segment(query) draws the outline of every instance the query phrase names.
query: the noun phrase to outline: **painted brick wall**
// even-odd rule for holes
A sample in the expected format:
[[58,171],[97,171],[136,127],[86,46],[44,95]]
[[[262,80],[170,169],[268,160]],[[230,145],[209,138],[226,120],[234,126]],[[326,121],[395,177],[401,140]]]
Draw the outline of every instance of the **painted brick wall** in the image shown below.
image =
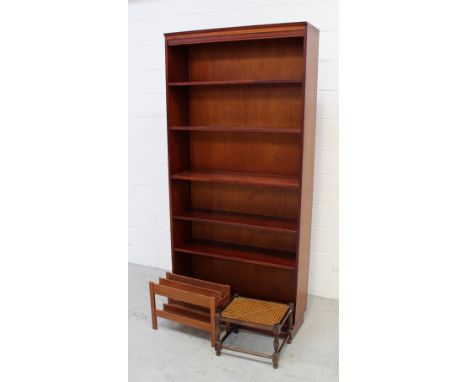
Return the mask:
[[239,0],[235,1],[205,0],[129,0],[129,60],[128,64],[129,118],[129,262],[170,269],[169,201],[168,196],[166,132],[165,76],[164,45],[163,33],[197,29],[299,21],[308,21],[320,30],[317,126],[315,167],[314,172],[315,180],[309,290],[310,294],[338,299],[338,0],[324,0],[295,1],[289,0]]

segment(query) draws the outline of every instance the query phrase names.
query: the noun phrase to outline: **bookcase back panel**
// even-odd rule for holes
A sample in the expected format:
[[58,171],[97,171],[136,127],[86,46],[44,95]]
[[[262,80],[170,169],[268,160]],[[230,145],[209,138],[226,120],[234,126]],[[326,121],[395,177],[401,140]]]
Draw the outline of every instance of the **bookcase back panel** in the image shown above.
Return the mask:
[[301,163],[300,152],[300,136],[296,134],[270,134],[248,133],[233,133],[191,132],[190,147],[192,169],[220,170],[224,171],[257,173],[262,174],[299,176]]
[[194,208],[259,215],[293,219],[298,219],[299,195],[298,189],[291,189],[262,186],[196,182],[192,182],[191,189],[191,205]]
[[218,225],[206,223],[194,222],[192,225],[192,237],[198,239],[209,240],[219,242],[230,243],[269,249],[285,251],[295,252],[297,243],[297,235],[293,233],[287,233],[269,232],[264,230],[240,227],[234,227],[227,225]]
[[168,101],[168,122],[169,126],[180,125],[185,125],[189,124],[189,112],[188,114],[189,106],[189,89],[184,87],[169,88],[167,95]]
[[193,267],[194,269],[193,258],[191,255],[174,253],[173,258],[172,257],[173,263],[172,272],[180,275],[192,277],[194,276]]
[[189,77],[190,81],[246,79],[258,80],[279,79],[302,79],[304,62],[303,55],[303,38],[286,38],[279,40],[258,40],[231,42],[203,44],[196,44],[188,47]]
[[244,86],[234,85],[227,87],[210,86],[202,87],[194,87],[190,89],[189,106],[190,122],[191,126],[247,126],[277,128],[301,128],[302,121],[303,93],[302,87],[295,84],[283,85],[250,85]]
[[169,150],[171,153],[171,160],[169,164],[169,169],[171,173],[179,172],[190,168],[190,133],[185,131],[178,131],[174,132],[170,131],[168,134],[168,140]]
[[169,81],[188,81],[188,46],[177,46],[175,47],[171,47],[166,50],[167,66],[168,77]]
[[187,221],[175,221],[177,220],[173,221],[173,243],[176,247],[177,246],[181,244],[189,242],[192,238],[192,227],[191,222]]
[[221,259],[215,259],[198,256],[192,256],[193,268],[193,277],[215,282],[224,282],[231,286],[231,290],[245,296],[287,303],[295,300],[295,272],[293,271],[275,268],[270,268],[252,264],[247,264]]
[[170,190],[171,194],[171,201],[172,209],[173,213],[179,213],[187,210],[190,208],[191,188],[191,182],[179,181],[172,181]]

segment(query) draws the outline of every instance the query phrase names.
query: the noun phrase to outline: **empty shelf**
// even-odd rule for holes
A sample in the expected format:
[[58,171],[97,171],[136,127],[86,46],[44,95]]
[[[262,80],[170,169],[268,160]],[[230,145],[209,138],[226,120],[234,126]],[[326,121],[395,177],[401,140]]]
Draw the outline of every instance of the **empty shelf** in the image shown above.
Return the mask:
[[274,85],[293,84],[300,85],[304,82],[302,80],[292,79],[278,80],[280,79],[274,79],[270,80],[221,80],[199,81],[194,81],[172,82],[167,83],[170,87],[177,86],[208,86],[231,85]]
[[240,126],[172,126],[169,130],[178,131],[190,131],[213,132],[235,132],[258,133],[275,133],[298,134],[302,133],[300,128],[276,128],[262,127]]
[[193,240],[190,242],[174,246],[174,251],[179,252],[228,260],[261,265],[272,267],[294,270],[296,265],[295,258],[295,253],[283,251],[238,245],[224,243],[214,242],[206,240]]
[[297,222],[291,219],[270,217],[247,214],[205,210],[199,209],[194,209],[178,213],[174,213],[174,219],[201,222],[250,227],[260,229],[275,231],[297,233]]
[[277,176],[237,173],[217,172],[195,171],[184,171],[172,175],[170,179],[209,182],[213,182],[237,184],[246,184],[270,186],[293,188],[299,188],[299,180],[295,177]]

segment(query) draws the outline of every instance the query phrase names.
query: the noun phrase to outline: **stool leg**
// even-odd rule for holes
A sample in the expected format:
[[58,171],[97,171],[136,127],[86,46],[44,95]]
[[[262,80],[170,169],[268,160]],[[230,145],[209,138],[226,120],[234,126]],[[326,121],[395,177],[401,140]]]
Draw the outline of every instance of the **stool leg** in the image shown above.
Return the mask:
[[294,304],[292,303],[288,305],[291,307],[291,311],[288,318],[288,338],[287,343],[290,344],[291,344],[292,340],[292,334],[293,322]]
[[219,356],[221,355],[221,351],[220,332],[220,313],[221,312],[217,311],[215,317],[215,335],[216,339],[215,340],[215,345],[216,355]]
[[278,353],[279,347],[279,337],[281,329],[282,328],[278,325],[275,325],[274,332],[274,352],[272,358],[272,360],[273,368],[277,369],[278,368],[279,358],[279,351]]
[[[239,330],[239,325],[233,324],[229,324],[229,332],[234,332],[234,334],[238,334]],[[236,298],[240,296],[239,295],[237,292],[235,292],[232,297],[231,302]]]

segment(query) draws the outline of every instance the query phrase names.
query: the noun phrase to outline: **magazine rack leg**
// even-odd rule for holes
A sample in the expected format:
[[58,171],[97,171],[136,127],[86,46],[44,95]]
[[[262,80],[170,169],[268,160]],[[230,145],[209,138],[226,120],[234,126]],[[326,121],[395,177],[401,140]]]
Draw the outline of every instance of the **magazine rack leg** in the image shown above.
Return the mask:
[[151,309],[152,328],[156,331],[158,327],[157,324],[156,305],[155,300],[155,293],[154,286],[153,282],[149,282],[150,297]]

